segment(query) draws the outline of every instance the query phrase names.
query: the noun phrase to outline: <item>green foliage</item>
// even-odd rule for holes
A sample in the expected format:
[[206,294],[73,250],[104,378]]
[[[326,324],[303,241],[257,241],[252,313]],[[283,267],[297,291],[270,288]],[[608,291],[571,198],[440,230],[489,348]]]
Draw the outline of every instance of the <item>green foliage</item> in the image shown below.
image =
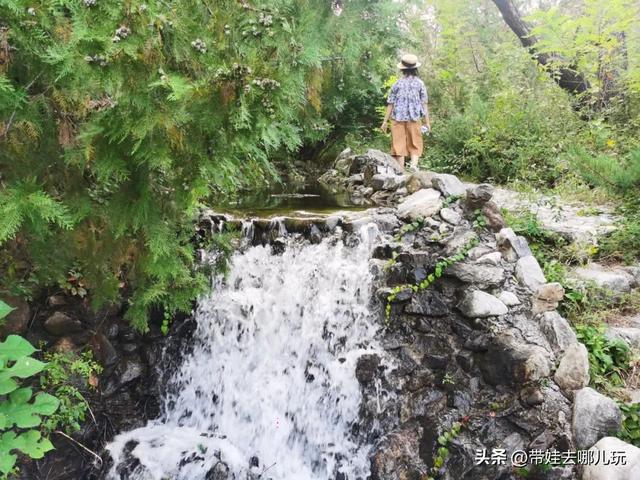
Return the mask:
[[631,359],[630,350],[627,344],[620,340],[610,339],[605,336],[605,329],[604,325],[596,325],[582,324],[575,327],[576,333],[578,338],[586,347],[589,353],[589,361],[590,367],[591,383],[597,387],[604,388],[618,387],[624,385],[623,377],[629,368]]
[[89,405],[82,392],[91,389],[95,384],[96,376],[102,372],[102,367],[93,360],[91,352],[87,351],[79,355],[72,353],[48,353],[44,355],[47,365],[40,377],[40,384],[42,389],[55,395],[60,404],[58,409],[43,422],[42,429],[46,433],[61,429],[69,433],[79,430],[82,422],[85,420]]
[[616,436],[621,439],[636,446],[640,446],[640,403],[630,403],[628,404],[621,404],[619,405],[622,412],[622,425],[621,429]]
[[[454,422],[449,430],[444,432],[436,439],[439,446],[436,452],[436,454],[433,460],[433,474],[439,477],[439,471],[444,465],[449,455],[449,451],[448,447],[451,441],[455,439],[460,434],[463,424],[459,422]],[[427,476],[427,480],[432,480],[434,477]]]
[[47,393],[41,392],[34,395],[32,388],[20,386],[22,383],[43,370],[47,365],[31,357],[36,350],[28,341],[18,335],[9,335],[5,341],[0,343],[0,472],[4,478],[14,470],[17,459],[16,450],[35,459],[42,458],[46,452],[54,448],[50,441],[42,436],[40,431],[34,428],[41,425],[43,419],[54,414],[60,405],[59,399]]
[[478,244],[478,239],[475,238],[470,241],[456,254],[441,260],[437,262],[432,272],[427,275],[425,279],[415,285],[403,284],[393,287],[390,293],[387,297],[387,301],[385,309],[385,317],[388,323],[391,313],[391,305],[400,293],[406,290],[410,290],[413,292],[417,292],[425,290],[431,286],[436,280],[442,276],[445,270],[454,264],[460,262],[467,256],[469,251]]
[[102,0],[92,5],[77,0],[0,0],[4,46],[0,54],[0,167],[3,185],[0,201],[3,287],[12,291],[61,283],[72,270],[82,277],[83,287],[96,307],[126,295],[131,301],[127,315],[136,328],[146,331],[149,308],[166,306],[171,311],[190,311],[193,298],[209,285],[203,272],[195,266],[191,221],[199,204],[211,203],[243,188],[277,180],[273,159],[292,158],[304,147],[308,152],[332,143],[376,120],[380,93],[399,44],[398,18],[402,19],[402,4],[355,0],[344,4],[341,15],[336,15],[330,2],[288,0],[222,1],[125,2]]

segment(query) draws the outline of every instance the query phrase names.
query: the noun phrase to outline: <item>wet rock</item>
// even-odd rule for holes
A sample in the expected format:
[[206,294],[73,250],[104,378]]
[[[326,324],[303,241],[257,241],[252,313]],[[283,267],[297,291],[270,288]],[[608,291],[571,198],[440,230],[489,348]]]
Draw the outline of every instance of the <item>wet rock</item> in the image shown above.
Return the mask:
[[432,178],[432,187],[440,191],[445,198],[453,196],[461,196],[465,194],[466,190],[464,185],[456,176],[448,174],[435,174]]
[[230,472],[228,465],[221,461],[219,461],[205,474],[205,480],[232,480],[236,477]]
[[540,329],[547,339],[553,350],[557,353],[565,351],[568,347],[577,343],[577,338],[575,333],[567,321],[560,314],[555,311],[546,312],[537,317],[540,324]]
[[554,379],[560,388],[566,393],[581,389],[585,387],[589,384],[589,366],[588,353],[586,347],[580,343],[575,343],[567,348],[554,375]]
[[555,282],[551,283],[548,283],[538,286],[534,293],[532,305],[532,310],[534,314],[556,310],[560,301],[564,298],[564,289],[560,283]]
[[370,186],[372,177],[377,174],[399,175],[403,175],[403,170],[393,157],[378,150],[368,150],[365,154],[354,157],[354,163],[355,171],[353,166],[350,173],[362,172],[364,175],[364,184]]
[[378,368],[380,364],[380,357],[376,354],[365,354],[358,358],[355,373],[357,380],[363,385],[367,385],[371,383],[375,377]]
[[518,259],[516,266],[516,277],[521,284],[527,287],[531,290],[535,290],[542,284],[547,283],[544,274],[537,261],[532,255]]
[[56,312],[46,319],[44,323],[44,329],[49,333],[53,335],[60,336],[83,332],[84,328],[81,322],[61,312]]
[[504,282],[505,276],[505,270],[499,267],[489,265],[477,264],[466,262],[461,262],[454,265],[445,270],[445,275],[456,278],[466,283],[472,283],[482,287],[492,287],[500,285]]
[[597,264],[593,263],[587,266],[575,269],[572,273],[577,279],[595,283],[598,287],[606,289],[614,292],[625,293],[630,291],[635,280],[633,276],[622,268],[609,269]]
[[575,442],[578,449],[585,449],[589,448],[602,438],[618,431],[621,425],[622,416],[619,408],[614,400],[599,393],[588,387],[575,391],[572,426]]
[[401,219],[414,221],[422,218],[426,218],[431,216],[438,212],[442,206],[442,199],[439,191],[432,189],[422,189],[408,196],[397,206],[398,215]]
[[125,385],[138,379],[145,373],[145,367],[139,356],[135,355],[131,355],[120,360],[113,373],[108,379],[102,392],[105,397],[109,397]]
[[536,345],[531,345],[518,340],[511,335],[501,334],[500,336],[494,337],[486,352],[482,354],[482,360],[479,364],[480,369],[486,381],[492,385],[518,385],[548,377],[551,373],[553,357],[547,350]]
[[53,295],[49,296],[47,300],[47,304],[51,307],[53,307],[62,306],[67,304],[67,300],[65,296],[60,294],[56,295]]
[[432,179],[434,175],[432,172],[420,171],[411,174],[407,180],[406,186],[408,193],[412,194],[422,189],[429,188],[433,187],[432,183]]
[[314,224],[312,224],[310,228],[309,234],[309,238],[310,242],[314,244],[318,244],[321,243],[322,239],[322,233],[318,227]]
[[426,290],[412,296],[411,300],[405,307],[404,311],[409,314],[427,316],[438,317],[447,315],[451,310],[444,300],[441,294],[432,290]]
[[521,303],[516,294],[506,290],[501,292],[500,293],[497,298],[501,301],[508,307],[520,305]]
[[[583,467],[582,480],[635,480],[640,479],[640,448],[634,446],[614,437],[603,437],[589,450],[601,452],[604,457],[610,459],[612,458],[612,453],[615,451],[619,459],[624,458],[624,462],[619,461],[617,465],[611,462],[606,463],[605,461],[596,462],[592,462]],[[593,458],[598,458],[598,452],[596,452]]]
[[465,209],[469,212],[473,212],[477,210],[481,210],[484,205],[492,199],[494,188],[488,184],[481,184],[477,186],[466,190]]
[[446,207],[441,209],[439,213],[441,218],[448,223],[455,226],[459,224],[462,220],[462,216],[453,209],[448,207]]
[[0,298],[8,305],[14,309],[0,322],[0,339],[3,339],[12,334],[21,335],[27,331],[31,317],[31,311],[28,303],[23,298],[9,295],[2,295]]
[[97,333],[91,340],[91,345],[94,357],[102,366],[106,367],[114,365],[118,360],[118,353],[105,335],[101,333]]
[[399,480],[420,479],[422,475],[427,475],[427,468],[417,454],[420,444],[420,439],[422,435],[421,428],[415,427],[394,432],[385,436],[376,448],[372,457],[371,472],[371,480]]
[[508,313],[508,308],[497,298],[485,292],[478,290],[474,290],[465,294],[462,301],[457,305],[462,314],[469,318],[478,318],[503,315]]

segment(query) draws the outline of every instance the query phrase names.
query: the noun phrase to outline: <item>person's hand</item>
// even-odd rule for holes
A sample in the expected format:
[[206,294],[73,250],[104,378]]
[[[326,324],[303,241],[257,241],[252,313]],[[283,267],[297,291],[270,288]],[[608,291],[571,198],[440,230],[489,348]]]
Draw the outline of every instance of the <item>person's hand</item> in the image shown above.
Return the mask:
[[382,132],[386,134],[388,129],[388,124],[386,120],[384,120],[380,128]]

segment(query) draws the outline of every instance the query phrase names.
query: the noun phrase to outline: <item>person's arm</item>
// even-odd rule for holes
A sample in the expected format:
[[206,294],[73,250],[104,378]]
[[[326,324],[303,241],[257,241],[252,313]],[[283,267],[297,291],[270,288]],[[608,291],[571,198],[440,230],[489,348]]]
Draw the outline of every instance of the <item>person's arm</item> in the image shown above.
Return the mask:
[[429,128],[430,131],[431,129],[431,125],[428,106],[428,96],[426,88],[424,84],[425,83],[422,83],[422,87],[420,90],[420,96],[423,103],[424,117],[424,122],[423,124]]
[[387,132],[388,125],[388,121],[392,113],[393,109],[393,104],[388,104],[386,108],[385,116],[381,126],[381,130],[385,133]]
[[424,117],[424,125],[426,125],[431,131],[431,125],[429,113],[428,104],[426,101],[423,105],[424,107],[425,116]]

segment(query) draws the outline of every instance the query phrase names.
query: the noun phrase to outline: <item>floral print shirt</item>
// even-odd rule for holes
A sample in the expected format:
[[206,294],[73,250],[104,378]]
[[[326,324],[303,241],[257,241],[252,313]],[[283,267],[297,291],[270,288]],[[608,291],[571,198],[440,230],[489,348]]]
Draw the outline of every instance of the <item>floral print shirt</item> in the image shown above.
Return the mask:
[[426,114],[424,105],[427,101],[428,97],[425,85],[422,80],[415,76],[406,76],[396,81],[391,88],[388,94],[387,104],[394,105],[392,114],[392,118],[397,121],[417,121]]

